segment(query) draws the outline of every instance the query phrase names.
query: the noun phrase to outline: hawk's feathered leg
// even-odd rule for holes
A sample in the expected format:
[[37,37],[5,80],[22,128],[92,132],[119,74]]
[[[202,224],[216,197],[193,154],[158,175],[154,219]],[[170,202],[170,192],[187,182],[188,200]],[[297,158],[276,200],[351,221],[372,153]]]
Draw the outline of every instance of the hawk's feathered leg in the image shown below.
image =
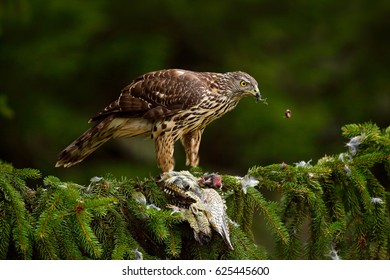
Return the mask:
[[181,142],[185,150],[186,156],[186,165],[193,167],[196,167],[199,163],[199,153],[198,155],[201,139],[202,134],[204,130],[205,129],[201,129],[186,134],[181,137]]
[[168,172],[173,170],[174,168],[174,160],[173,156],[174,152],[174,142],[175,142],[171,134],[163,134],[158,136],[155,140],[155,148],[158,166],[162,169],[163,172]]

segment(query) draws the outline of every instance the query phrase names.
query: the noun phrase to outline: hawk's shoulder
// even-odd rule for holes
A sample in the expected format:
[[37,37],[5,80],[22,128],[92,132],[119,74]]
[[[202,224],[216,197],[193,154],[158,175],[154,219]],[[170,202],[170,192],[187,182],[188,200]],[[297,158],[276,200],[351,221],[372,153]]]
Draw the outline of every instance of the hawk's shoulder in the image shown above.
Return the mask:
[[131,117],[143,117],[149,119],[154,119],[163,118],[174,114],[181,110],[189,108],[199,103],[204,95],[209,91],[208,79],[206,77],[213,73],[196,72],[178,69],[167,69],[147,73],[137,78],[124,88],[122,90],[118,99],[110,104],[102,111],[89,120],[94,121],[102,119],[109,115],[116,114]]

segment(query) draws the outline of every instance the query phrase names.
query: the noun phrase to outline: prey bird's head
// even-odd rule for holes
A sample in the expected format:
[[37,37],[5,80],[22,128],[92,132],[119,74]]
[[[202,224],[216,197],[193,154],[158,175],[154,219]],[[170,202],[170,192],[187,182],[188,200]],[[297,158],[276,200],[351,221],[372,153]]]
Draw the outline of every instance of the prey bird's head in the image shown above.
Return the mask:
[[254,96],[257,101],[265,101],[261,96],[258,86],[257,81],[251,76],[244,72],[238,71],[236,72],[229,72],[225,74],[229,81],[228,86],[230,94],[234,97],[240,99],[245,96]]

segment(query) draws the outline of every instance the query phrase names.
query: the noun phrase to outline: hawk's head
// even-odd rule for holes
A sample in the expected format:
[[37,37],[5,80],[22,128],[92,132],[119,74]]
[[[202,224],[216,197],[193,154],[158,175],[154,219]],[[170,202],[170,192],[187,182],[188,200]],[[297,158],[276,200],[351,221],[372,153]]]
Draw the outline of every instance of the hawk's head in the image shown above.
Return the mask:
[[228,94],[231,94],[232,97],[240,99],[241,98],[248,95],[252,95],[256,98],[257,102],[262,100],[257,81],[251,76],[244,72],[238,71],[236,72],[229,72],[225,74],[227,80]]

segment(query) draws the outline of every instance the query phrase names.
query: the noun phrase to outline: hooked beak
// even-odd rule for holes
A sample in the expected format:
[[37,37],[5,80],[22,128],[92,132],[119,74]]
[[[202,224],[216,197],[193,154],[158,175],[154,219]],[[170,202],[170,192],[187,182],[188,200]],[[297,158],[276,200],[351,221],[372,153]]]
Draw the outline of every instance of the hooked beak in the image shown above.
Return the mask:
[[257,86],[256,86],[253,92],[253,94],[255,97],[257,102],[261,100],[261,94]]
[[252,92],[250,93],[256,98],[256,102],[262,101],[263,103],[267,105],[268,103],[267,104],[266,99],[267,98],[263,99],[259,90],[257,86],[256,86]]

